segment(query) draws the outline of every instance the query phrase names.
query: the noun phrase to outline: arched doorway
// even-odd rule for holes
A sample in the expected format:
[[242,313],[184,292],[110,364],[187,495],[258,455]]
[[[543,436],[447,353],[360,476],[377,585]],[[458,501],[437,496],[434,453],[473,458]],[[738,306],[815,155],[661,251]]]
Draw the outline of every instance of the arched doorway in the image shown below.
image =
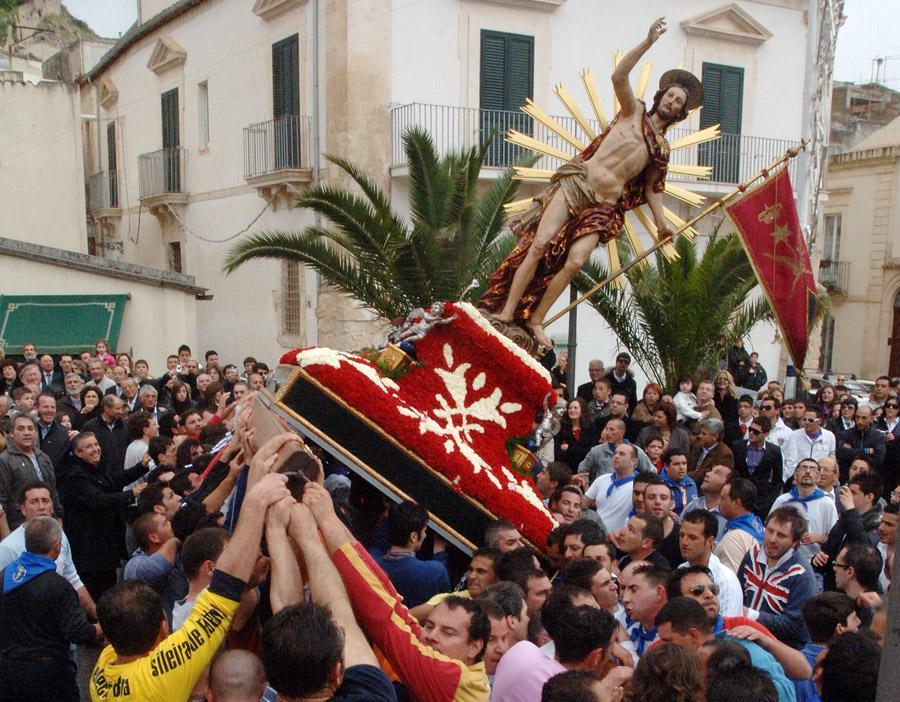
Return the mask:
[[893,311],[893,318],[892,333],[890,342],[889,365],[889,369],[888,374],[892,377],[900,376],[900,291],[899,289],[894,298]]

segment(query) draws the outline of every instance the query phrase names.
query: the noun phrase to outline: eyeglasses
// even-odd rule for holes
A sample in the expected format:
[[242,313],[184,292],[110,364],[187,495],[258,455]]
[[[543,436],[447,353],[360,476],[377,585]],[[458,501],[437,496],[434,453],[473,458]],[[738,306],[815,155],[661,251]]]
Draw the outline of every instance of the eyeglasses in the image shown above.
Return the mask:
[[696,597],[702,595],[707,588],[716,597],[719,593],[720,589],[718,584],[713,583],[708,585],[702,584],[697,584],[690,587],[690,594]]
[[763,433],[761,429],[758,429],[753,427],[749,427],[748,430],[749,433],[755,435],[759,435]]
[[802,472],[817,472],[819,469],[818,465],[808,464],[804,464],[806,465],[801,465],[796,467],[795,472],[799,473]]

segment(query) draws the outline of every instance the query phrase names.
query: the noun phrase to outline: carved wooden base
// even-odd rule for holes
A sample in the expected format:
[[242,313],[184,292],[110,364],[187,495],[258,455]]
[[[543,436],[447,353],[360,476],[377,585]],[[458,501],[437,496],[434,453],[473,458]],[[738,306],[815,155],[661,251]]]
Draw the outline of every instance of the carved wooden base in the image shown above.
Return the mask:
[[540,358],[545,354],[548,349],[538,344],[530,333],[525,328],[518,324],[505,322],[497,319],[490,314],[487,310],[479,309],[479,311],[491,325],[496,330],[508,338],[534,358]]

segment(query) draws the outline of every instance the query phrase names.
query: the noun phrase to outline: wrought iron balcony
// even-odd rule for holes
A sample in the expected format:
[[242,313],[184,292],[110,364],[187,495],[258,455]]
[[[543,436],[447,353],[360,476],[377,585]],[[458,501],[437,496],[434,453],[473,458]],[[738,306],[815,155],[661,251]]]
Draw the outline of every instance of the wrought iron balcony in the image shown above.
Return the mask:
[[828,292],[835,295],[847,295],[849,286],[849,261],[823,260],[820,263],[818,279]]
[[[407,166],[402,136],[405,130],[415,126],[426,130],[431,136],[440,154],[482,145],[492,133],[494,138],[485,159],[485,167],[504,168],[516,165],[531,153],[518,146],[505,142],[503,137],[509,129],[516,129],[573,156],[576,150],[558,135],[519,111],[506,111],[415,103],[392,108],[392,167]],[[724,134],[718,140],[673,151],[670,163],[680,165],[712,165],[711,183],[736,184],[752,176],[798,142],[737,134]],[[573,118],[557,116],[554,120],[585,144],[590,140]],[[536,168],[555,169],[559,162],[543,155],[537,162]],[[667,135],[670,142],[693,132],[684,128],[673,128]],[[596,134],[602,131],[598,122],[590,119],[590,125]],[[669,174],[671,180],[694,180],[684,175]],[[797,162],[793,159],[790,166],[793,178]]]
[[179,147],[165,148],[138,156],[139,175],[139,197],[142,201],[149,200],[167,200],[165,196],[176,195],[181,197],[171,198],[182,203],[185,199],[186,187],[185,170],[186,150]]
[[89,209],[93,212],[104,210],[119,208],[117,171],[102,171],[91,176],[89,180]]
[[281,171],[310,169],[309,151],[310,129],[311,118],[297,115],[286,115],[275,119],[251,124],[244,128],[244,179],[250,179]]

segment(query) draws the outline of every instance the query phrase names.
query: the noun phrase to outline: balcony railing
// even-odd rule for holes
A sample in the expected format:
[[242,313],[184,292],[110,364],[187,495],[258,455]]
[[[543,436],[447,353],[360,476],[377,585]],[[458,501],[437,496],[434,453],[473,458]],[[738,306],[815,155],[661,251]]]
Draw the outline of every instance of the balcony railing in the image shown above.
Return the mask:
[[[415,126],[426,130],[431,136],[440,155],[480,145],[494,132],[494,139],[485,159],[485,166],[504,168],[516,165],[531,152],[505,142],[503,137],[509,129],[516,129],[571,155],[575,155],[575,148],[544,126],[519,111],[506,111],[415,103],[411,103],[392,109],[392,166],[406,166],[407,162],[402,136],[405,130]],[[708,165],[714,167],[710,181],[727,184],[738,183],[751,177],[798,142],[790,140],[756,137],[738,134],[723,134],[719,140],[673,151],[669,163],[681,165]],[[585,144],[590,140],[573,118],[556,116],[556,121]],[[559,161],[542,155],[536,164],[536,168],[555,169]],[[666,135],[670,142],[693,132],[684,128],[674,128]],[[670,180],[694,180],[686,176],[670,173]],[[596,121],[590,120],[591,127],[598,135],[602,130]],[[796,163],[793,159],[790,166],[792,176],[796,182]]]
[[91,176],[89,180],[89,202],[90,210],[93,211],[119,207],[117,171],[102,171]]
[[185,149],[178,147],[173,148],[165,148],[138,156],[139,176],[139,196],[141,200],[164,194],[186,193],[185,167],[186,155]]
[[309,117],[294,115],[286,115],[275,119],[251,124],[244,128],[244,178],[250,178],[284,170],[310,169],[309,146],[311,121]]
[[847,295],[849,284],[849,261],[823,260],[820,263],[818,280],[831,294]]

